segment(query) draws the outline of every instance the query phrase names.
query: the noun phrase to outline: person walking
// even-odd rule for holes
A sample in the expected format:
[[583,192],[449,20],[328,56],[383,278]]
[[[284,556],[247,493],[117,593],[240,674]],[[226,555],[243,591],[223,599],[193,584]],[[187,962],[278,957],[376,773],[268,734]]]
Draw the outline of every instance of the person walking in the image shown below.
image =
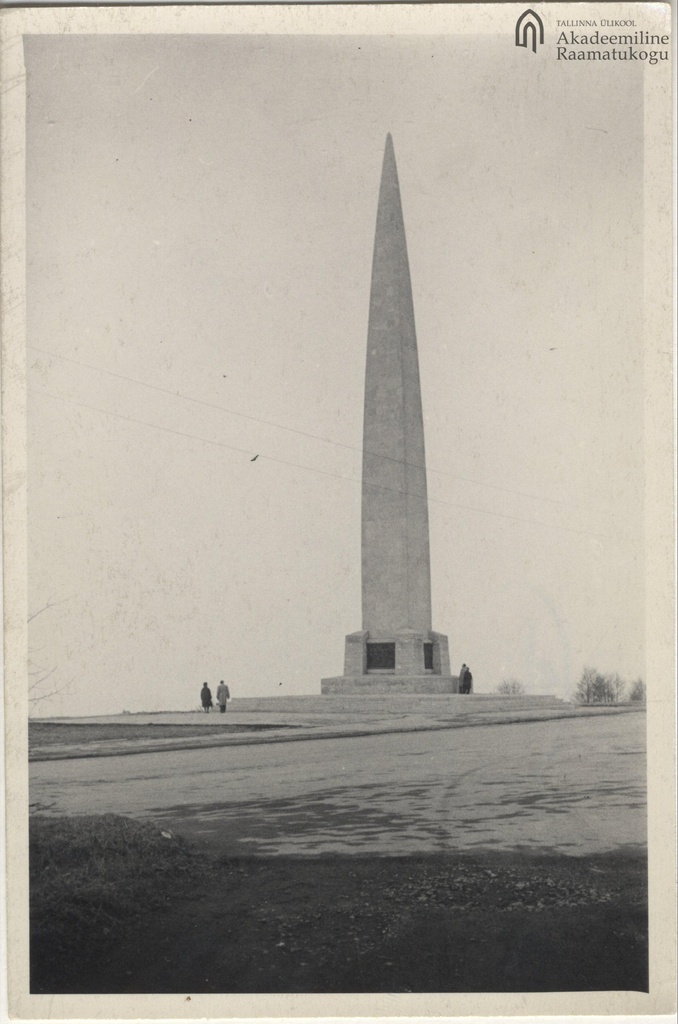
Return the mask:
[[227,702],[230,697],[230,692],[228,687],[222,679],[219,685],[216,692],[217,701],[220,708],[220,713],[225,713],[227,709]]
[[212,693],[206,681],[201,690],[201,702],[204,713],[209,713],[210,709],[213,706]]

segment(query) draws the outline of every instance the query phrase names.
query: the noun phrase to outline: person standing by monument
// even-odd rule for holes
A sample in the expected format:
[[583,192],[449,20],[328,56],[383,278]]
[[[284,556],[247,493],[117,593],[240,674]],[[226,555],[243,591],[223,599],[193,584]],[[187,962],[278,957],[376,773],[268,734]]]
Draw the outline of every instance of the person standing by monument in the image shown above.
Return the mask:
[[472,675],[466,663],[463,663],[459,674],[459,694],[468,694],[471,692],[472,682]]
[[201,690],[201,702],[204,713],[208,713],[213,704],[211,691],[206,681]]
[[220,713],[225,713],[227,709],[227,702],[230,697],[230,692],[228,686],[222,680],[217,688],[216,695],[220,710]]

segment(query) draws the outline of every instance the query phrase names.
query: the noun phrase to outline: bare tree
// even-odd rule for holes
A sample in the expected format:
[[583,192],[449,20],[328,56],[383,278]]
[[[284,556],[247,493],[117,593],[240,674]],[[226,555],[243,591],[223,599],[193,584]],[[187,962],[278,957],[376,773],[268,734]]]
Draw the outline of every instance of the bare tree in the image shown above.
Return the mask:
[[595,702],[595,695],[596,681],[598,673],[595,668],[585,667],[577,684],[575,692],[575,700],[579,703],[587,704]]
[[503,695],[522,695],[526,693],[524,684],[514,677],[510,677],[501,681],[496,688],[496,692]]
[[[30,646],[28,656],[28,699],[31,713],[39,703],[41,703],[67,691],[73,681],[73,677],[67,682],[57,676],[58,666],[47,667],[35,659],[42,649]],[[30,613],[26,622],[30,623],[43,613],[71,599],[67,597],[61,601],[49,601],[35,612]]]
[[626,689],[626,684],[617,673],[604,674],[592,667],[585,667],[576,688],[574,697],[578,703],[587,704],[614,704],[623,701]]
[[640,702],[645,703],[646,699],[646,689],[645,684],[642,678],[639,678],[631,684],[629,699],[633,702]]
[[66,598],[61,601],[57,601],[55,602],[49,601],[39,609],[33,613],[28,616],[27,620],[28,624],[46,611],[58,606],[59,605],[70,599],[71,598]]
[[611,703],[619,703],[624,701],[626,692],[627,685],[625,681],[620,677],[618,673],[612,673],[607,677],[611,695]]
[[612,703],[612,692],[608,676],[597,672],[594,684],[594,696],[593,703],[607,704]]

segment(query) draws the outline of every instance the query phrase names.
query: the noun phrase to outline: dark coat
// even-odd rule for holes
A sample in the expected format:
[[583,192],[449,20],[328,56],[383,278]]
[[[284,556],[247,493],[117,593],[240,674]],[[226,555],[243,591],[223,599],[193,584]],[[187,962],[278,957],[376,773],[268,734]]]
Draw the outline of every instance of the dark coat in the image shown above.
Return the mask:
[[212,697],[211,691],[205,683],[201,690],[201,701],[203,707],[209,707],[213,706]]

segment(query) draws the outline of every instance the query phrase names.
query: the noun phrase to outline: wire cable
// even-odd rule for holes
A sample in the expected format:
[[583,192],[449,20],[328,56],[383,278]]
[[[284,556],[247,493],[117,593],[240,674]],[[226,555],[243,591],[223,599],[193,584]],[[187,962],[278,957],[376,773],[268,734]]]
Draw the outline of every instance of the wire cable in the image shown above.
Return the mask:
[[[39,396],[46,397],[104,415],[110,416],[124,421],[208,444],[251,457],[252,451],[217,441],[108,410],[61,396],[29,387],[28,391]],[[427,497],[428,502],[495,517],[582,535],[594,538],[600,538],[604,535],[557,524],[547,523],[461,504],[438,498]],[[271,462],[362,485],[364,481],[260,453],[259,457]],[[409,492],[380,485],[374,485],[377,489],[398,494],[408,494]]]
[[[367,451],[361,447],[338,441],[288,426],[260,417],[238,411],[153,384],[70,357],[48,351],[33,345],[26,346],[39,354],[55,358],[173,397],[244,419],[280,429],[306,438],[315,440],[361,454],[376,455],[380,458],[400,464],[426,469],[427,473],[439,475],[502,492],[513,494],[530,499],[579,509],[583,507],[575,503],[492,484],[444,471],[373,452]],[[589,511],[614,519],[616,514],[592,507]]]

